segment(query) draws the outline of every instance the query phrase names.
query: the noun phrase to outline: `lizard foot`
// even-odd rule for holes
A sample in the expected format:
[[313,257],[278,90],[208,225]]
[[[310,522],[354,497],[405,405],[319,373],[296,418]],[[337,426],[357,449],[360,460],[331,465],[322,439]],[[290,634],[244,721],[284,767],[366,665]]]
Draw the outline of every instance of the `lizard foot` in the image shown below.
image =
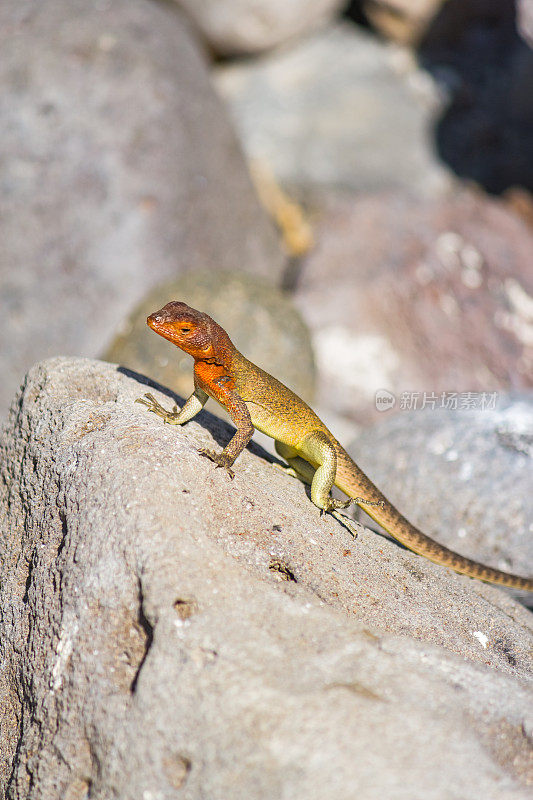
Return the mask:
[[349,530],[355,540],[358,536],[358,531],[354,526],[357,524],[350,518],[336,510],[332,510],[330,513],[344,526]]
[[331,513],[338,509],[345,509],[349,507],[355,500],[351,498],[346,501],[339,500],[329,497],[326,502],[325,506],[320,510],[324,513],[326,512]]
[[178,408],[175,404],[172,411],[168,411],[155,399],[151,393],[146,393],[143,397],[137,398],[135,402],[145,405],[149,411],[163,418],[165,423],[176,424],[176,421],[179,414]]
[[203,448],[198,449],[198,453],[209,459],[216,464],[217,468],[220,467],[225,469],[232,480],[234,477],[234,473],[231,468],[232,460],[227,456],[222,453],[219,453]]
[[350,500],[354,503],[359,504],[379,507],[384,509],[386,505],[384,500],[376,501],[371,501],[361,497],[356,497]]
[[295,469],[289,466],[286,466],[278,463],[274,463],[273,466],[283,472],[289,476],[294,478],[299,479],[299,476]]

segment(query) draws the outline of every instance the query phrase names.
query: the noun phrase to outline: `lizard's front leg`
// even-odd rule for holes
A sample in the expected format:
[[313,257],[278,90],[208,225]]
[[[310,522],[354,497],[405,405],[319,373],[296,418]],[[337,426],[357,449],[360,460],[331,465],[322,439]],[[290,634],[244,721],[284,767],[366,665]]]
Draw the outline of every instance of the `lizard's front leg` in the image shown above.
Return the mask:
[[203,407],[207,401],[208,395],[201,389],[197,387],[193,393],[184,404],[180,411],[175,404],[172,411],[167,411],[154,397],[151,393],[147,393],[142,397],[136,399],[135,401],[146,406],[149,411],[163,418],[165,423],[177,425],[182,425],[194,417]]
[[220,453],[204,448],[199,449],[198,452],[212,461],[219,467],[225,468],[229,475],[233,479],[234,473],[231,467],[236,459],[243,451],[252,437],[254,430],[249,411],[244,401],[234,389],[233,382],[226,374],[213,380],[210,389],[219,403],[226,409],[238,429],[230,441]]

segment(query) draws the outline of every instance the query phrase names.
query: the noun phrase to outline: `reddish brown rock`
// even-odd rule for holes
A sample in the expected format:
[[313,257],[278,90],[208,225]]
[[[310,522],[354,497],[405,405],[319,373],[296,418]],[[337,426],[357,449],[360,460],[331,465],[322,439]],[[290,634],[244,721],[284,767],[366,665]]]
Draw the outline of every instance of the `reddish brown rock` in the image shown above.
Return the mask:
[[533,355],[533,277],[530,270],[533,241],[532,230],[501,202],[466,191],[445,200],[422,203],[399,193],[377,194],[358,198],[331,196],[325,203],[317,230],[318,246],[305,263],[297,293],[297,303],[314,332],[318,364],[321,405],[366,420],[376,416],[375,391],[386,388],[399,398],[402,392],[437,392],[490,391],[531,386]]

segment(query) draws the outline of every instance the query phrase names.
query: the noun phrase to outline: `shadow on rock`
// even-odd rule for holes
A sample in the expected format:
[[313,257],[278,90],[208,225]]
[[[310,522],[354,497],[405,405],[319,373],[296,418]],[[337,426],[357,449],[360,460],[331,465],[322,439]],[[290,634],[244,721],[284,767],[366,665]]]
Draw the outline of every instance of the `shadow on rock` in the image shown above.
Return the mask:
[[[203,408],[195,418],[196,422],[207,429],[220,447],[225,447],[233,434],[227,423]],[[172,404],[177,404],[180,409],[186,400],[167,387],[140,373],[123,366],[118,366],[116,371],[120,374],[133,379],[148,389],[155,389],[168,397]],[[249,442],[246,449],[255,455],[269,462],[282,464],[283,462],[274,457],[256,442]],[[168,410],[172,410],[172,405],[168,403]],[[140,391],[139,398],[144,393]]]

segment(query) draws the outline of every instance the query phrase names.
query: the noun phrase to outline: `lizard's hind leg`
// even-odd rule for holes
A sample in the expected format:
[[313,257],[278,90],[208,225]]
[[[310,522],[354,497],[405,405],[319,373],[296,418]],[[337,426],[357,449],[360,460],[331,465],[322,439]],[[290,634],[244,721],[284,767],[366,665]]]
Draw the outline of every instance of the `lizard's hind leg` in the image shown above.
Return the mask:
[[[330,492],[335,480],[336,468],[336,452],[326,436],[317,431],[317,436],[307,437],[305,444],[310,444],[309,453],[315,453],[323,458],[325,462],[316,469],[305,459],[297,455],[295,449],[278,441],[274,442],[277,453],[291,465],[283,470],[311,486],[311,496],[314,504],[320,508],[321,512],[328,511],[357,538],[357,531],[353,526],[353,521],[336,509],[348,507],[353,501],[350,499],[346,501],[340,501],[330,497]],[[321,500],[324,505],[319,505]]]
[[[335,446],[323,431],[314,431],[305,438],[298,448],[304,455],[306,459],[298,459],[307,465],[306,472],[311,470],[312,474],[311,485],[311,498],[313,503],[324,512],[332,512],[341,508],[346,508],[352,503],[352,499],[345,501],[338,500],[331,497],[330,493],[335,482],[337,466],[337,457]],[[306,461],[307,457],[311,463],[319,464],[317,468],[313,470],[312,464]]]
[[318,463],[318,468],[314,467],[309,461],[297,454],[297,450],[281,442],[275,441],[275,447],[278,454],[288,462],[290,468],[283,468],[287,473],[311,486],[311,498],[314,504],[322,511],[331,512],[339,508],[347,508],[353,500],[341,501],[330,497],[330,493],[335,481],[337,460],[335,448],[324,433],[317,431],[306,437],[301,447],[301,451],[305,452],[314,463]]
[[293,448],[283,443],[276,440],[275,447],[277,454],[288,463],[290,467],[285,467],[275,463],[276,467],[282,470],[287,474],[311,486],[315,471],[311,464],[304,459],[295,454],[298,452]]

